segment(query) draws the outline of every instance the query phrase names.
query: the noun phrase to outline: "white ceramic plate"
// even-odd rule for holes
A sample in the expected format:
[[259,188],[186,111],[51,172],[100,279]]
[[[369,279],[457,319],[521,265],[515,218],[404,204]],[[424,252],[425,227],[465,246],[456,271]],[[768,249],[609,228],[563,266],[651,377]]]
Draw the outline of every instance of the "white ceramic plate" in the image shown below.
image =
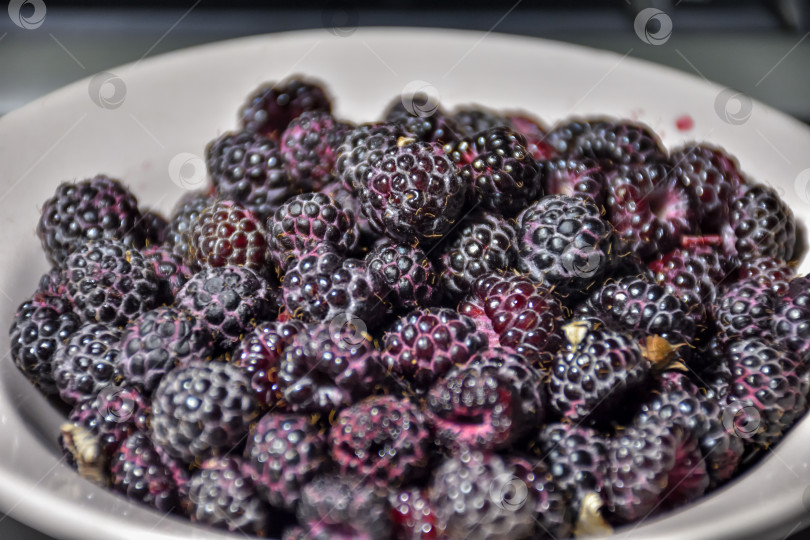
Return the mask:
[[[198,188],[205,174],[199,159],[207,142],[222,132],[236,127],[236,110],[257,84],[300,72],[325,80],[337,104],[336,113],[356,121],[375,119],[395,95],[432,85],[446,106],[477,101],[494,108],[525,109],[551,123],[572,114],[603,113],[642,120],[654,128],[670,148],[686,140],[707,139],[726,147],[754,179],[774,185],[805,223],[810,218],[809,175],[801,173],[810,166],[810,129],[787,116],[692,76],[610,53],[534,39],[445,30],[362,28],[344,38],[324,30],[279,34],[220,43],[166,55],[72,84],[0,119],[0,248],[7,262],[0,269],[0,327],[8,329],[14,308],[32,292],[47,266],[34,233],[39,207],[60,182],[105,172],[128,183],[144,204],[168,210],[186,187]],[[8,359],[8,338],[2,334],[0,346],[6,354],[0,366],[0,509],[53,536],[85,540],[213,538],[223,536],[131,504],[82,480],[63,463],[55,440],[61,417],[26,381]],[[689,508],[617,533],[617,538],[662,539],[778,538],[795,528],[806,511],[804,490],[810,483],[810,424],[805,419],[753,472]],[[676,130],[676,118],[688,113],[696,123],[691,131]]]

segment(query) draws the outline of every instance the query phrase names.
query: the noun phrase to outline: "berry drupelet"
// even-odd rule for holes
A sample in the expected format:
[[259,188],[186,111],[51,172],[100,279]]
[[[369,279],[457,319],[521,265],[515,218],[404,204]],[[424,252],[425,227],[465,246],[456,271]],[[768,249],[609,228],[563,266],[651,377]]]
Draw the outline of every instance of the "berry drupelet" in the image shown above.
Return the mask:
[[73,183],[63,183],[57,189],[54,195],[43,204],[40,220],[37,227],[37,233],[41,241],[43,249],[50,262],[57,266],[63,263],[71,252],[88,242],[104,239],[116,239],[128,247],[140,248],[144,246],[146,241],[146,227],[134,196],[119,182],[102,174],[91,179]]
[[758,257],[769,257],[789,261],[793,256],[796,239],[796,225],[792,211],[772,188],[764,185],[744,185],[738,189],[732,202],[728,221],[723,228],[724,247],[728,255],[735,256],[743,261]]

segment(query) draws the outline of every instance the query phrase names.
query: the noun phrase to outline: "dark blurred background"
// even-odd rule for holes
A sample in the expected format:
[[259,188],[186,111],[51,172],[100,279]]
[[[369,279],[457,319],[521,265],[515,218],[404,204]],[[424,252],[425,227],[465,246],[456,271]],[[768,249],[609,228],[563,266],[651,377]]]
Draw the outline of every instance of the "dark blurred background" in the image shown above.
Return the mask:
[[[809,123],[810,119],[810,2],[799,0],[691,0],[539,1],[457,0],[440,2],[433,0],[343,2],[314,0],[305,2],[254,0],[170,0],[159,2],[132,0],[70,2],[65,0],[13,0],[26,24],[0,11],[0,110],[1,115],[68,83],[127,62],[181,48],[248,35],[331,26],[415,26],[480,30],[540,37],[605,49],[666,65],[734,88]],[[633,21],[641,10],[652,7],[661,10],[672,20],[672,34],[661,46],[643,42],[634,30]],[[48,540],[41,535],[9,519],[0,517],[0,540]],[[660,29],[653,20],[647,30],[655,35]],[[555,73],[548,73],[549,84],[554,84]],[[801,532],[790,540],[810,537]]]

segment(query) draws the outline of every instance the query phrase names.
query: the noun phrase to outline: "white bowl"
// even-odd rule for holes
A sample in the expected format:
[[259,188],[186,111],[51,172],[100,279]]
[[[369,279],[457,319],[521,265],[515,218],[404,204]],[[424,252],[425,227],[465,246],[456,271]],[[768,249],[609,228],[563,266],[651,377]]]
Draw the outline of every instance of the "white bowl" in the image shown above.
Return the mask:
[[[336,113],[355,121],[374,120],[394,97],[405,91],[436,89],[444,105],[479,102],[497,109],[524,109],[551,123],[573,114],[607,114],[645,121],[672,147],[688,140],[708,140],[728,148],[751,178],[774,185],[803,222],[809,219],[810,129],[766,106],[689,75],[610,53],[535,39],[449,30],[361,28],[354,32],[320,30],[263,36],[198,47],[121,67],[65,87],[0,119],[0,159],[3,182],[0,192],[0,245],[7,262],[0,270],[0,327],[8,328],[15,307],[31,293],[47,266],[34,233],[39,207],[60,182],[106,173],[129,184],[142,203],[168,211],[185,188],[199,188],[205,176],[201,157],[206,143],[223,131],[236,128],[236,112],[248,93],[261,83],[301,72],[325,80],[337,104]],[[0,510],[53,536],[85,540],[123,538],[143,540],[228,537],[130,503],[82,480],[63,462],[55,440],[62,417],[15,369],[7,354],[0,366]],[[810,423],[804,419],[752,472],[687,508],[618,532],[617,538],[662,539],[778,538],[795,528],[807,511],[805,489],[810,483]],[[694,129],[679,132],[675,120],[686,114],[695,120]],[[2,335],[2,349],[8,351],[8,338]]]

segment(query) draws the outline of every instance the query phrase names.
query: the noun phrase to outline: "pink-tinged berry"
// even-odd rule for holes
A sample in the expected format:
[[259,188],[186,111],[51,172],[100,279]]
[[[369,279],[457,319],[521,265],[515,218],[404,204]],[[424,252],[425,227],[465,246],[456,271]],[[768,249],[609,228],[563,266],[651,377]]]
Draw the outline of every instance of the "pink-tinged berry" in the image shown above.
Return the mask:
[[795,266],[787,263],[781,260],[768,257],[759,257],[742,262],[738,270],[738,280],[743,280],[752,279],[774,291],[780,297],[786,295],[791,281],[794,277],[796,272]]
[[583,197],[587,197],[593,200],[596,205],[601,206],[604,202],[607,183],[606,177],[599,164],[594,160],[583,158],[561,157],[540,162],[543,192],[547,195],[561,195]]
[[393,396],[379,396],[368,398],[340,412],[330,430],[329,445],[332,459],[342,475],[357,475],[385,487],[395,487],[416,482],[427,473],[431,452],[432,440],[425,416],[416,405],[405,399],[399,399]]
[[391,518],[393,529],[392,540],[441,540],[445,538],[443,532],[438,526],[438,519],[429,498],[429,492],[416,488],[411,488],[392,492],[389,498],[391,509]]
[[383,381],[385,373],[380,357],[369,337],[358,330],[347,325],[321,324],[306,332],[298,333],[283,353],[279,374],[279,383],[285,400],[293,412],[329,413],[349,406],[359,399],[372,393]]
[[294,182],[302,189],[307,190],[313,189],[319,191],[330,179],[336,160],[337,149],[351,128],[348,124],[338,121],[327,112],[313,111],[305,112],[291,121],[281,136],[281,153],[287,165],[287,169]]

